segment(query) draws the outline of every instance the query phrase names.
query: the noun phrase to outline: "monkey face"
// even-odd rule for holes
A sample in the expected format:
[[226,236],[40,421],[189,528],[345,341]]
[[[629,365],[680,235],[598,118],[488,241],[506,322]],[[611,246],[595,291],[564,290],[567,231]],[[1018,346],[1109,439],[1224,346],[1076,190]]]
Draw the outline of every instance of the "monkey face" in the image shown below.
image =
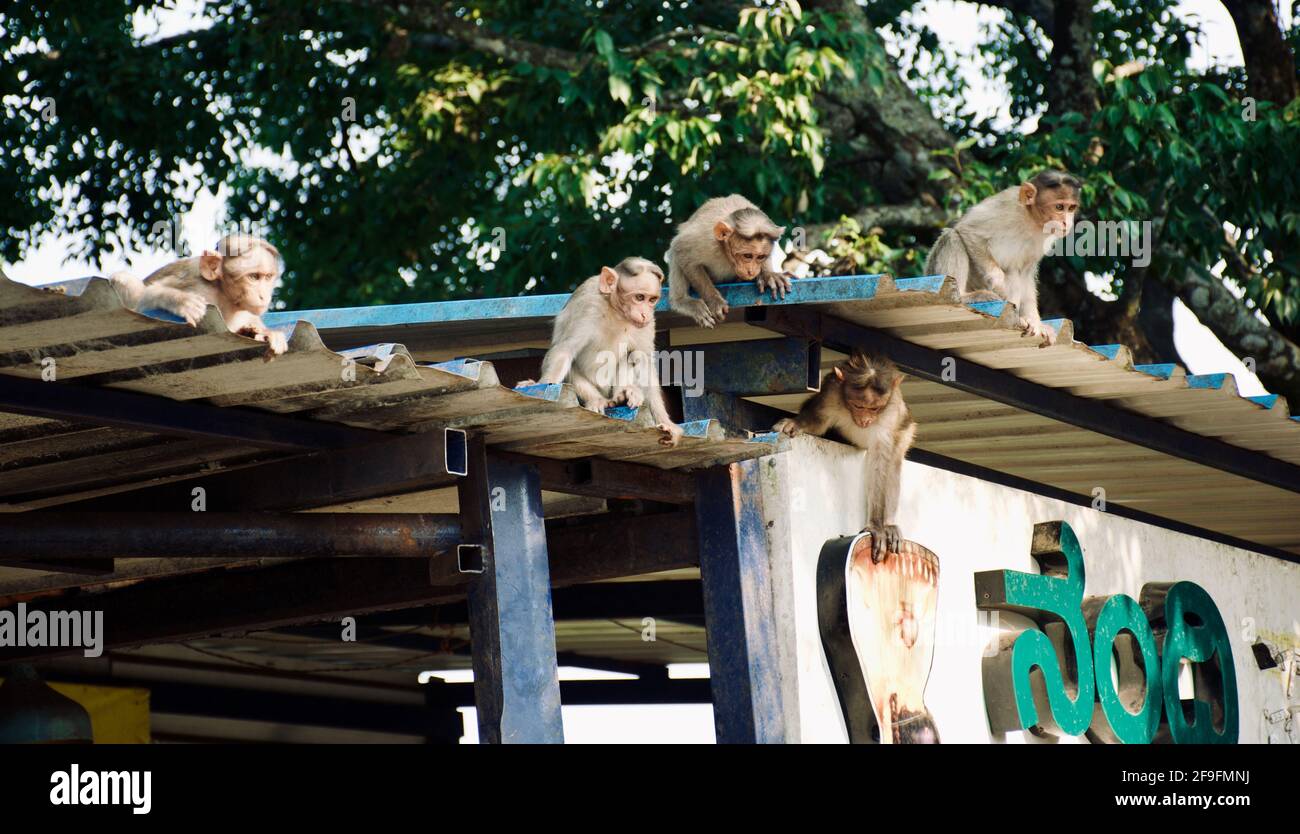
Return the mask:
[[846,366],[836,367],[834,373],[841,382],[841,391],[844,404],[855,425],[861,428],[870,428],[889,404],[898,385],[902,380],[902,375],[888,367],[883,371],[878,371],[871,363],[880,361],[855,356]]
[[885,386],[883,391],[877,386],[871,383],[864,385],[856,385],[847,382],[843,389],[844,402],[855,425],[861,428],[870,427],[888,405],[894,389]]
[[227,257],[222,265],[221,286],[222,290],[238,308],[262,315],[269,308],[274,287],[279,275],[278,265],[274,257],[267,251],[259,248],[235,257]]
[[625,319],[640,329],[653,324],[654,318],[654,310],[661,296],[661,278],[650,271],[644,271],[631,276],[620,277],[614,292],[610,295],[611,303]]
[[772,249],[772,241],[764,236],[747,239],[737,235],[731,235],[724,243],[730,261],[739,279],[749,281],[757,278],[767,263]]
[[1071,232],[1079,206],[1080,182],[1072,176],[1053,172],[1046,172],[1021,186],[1021,200],[1028,208],[1035,221],[1040,225],[1045,236],[1063,238]]

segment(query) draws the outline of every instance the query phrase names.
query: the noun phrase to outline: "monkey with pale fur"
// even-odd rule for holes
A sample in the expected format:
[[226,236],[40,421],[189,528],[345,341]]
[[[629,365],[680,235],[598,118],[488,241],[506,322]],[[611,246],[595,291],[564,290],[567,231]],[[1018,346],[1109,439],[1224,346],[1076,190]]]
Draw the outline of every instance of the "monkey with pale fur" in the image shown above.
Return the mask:
[[955,225],[941,232],[925,264],[926,273],[953,276],[963,302],[1005,300],[1017,305],[1024,335],[1041,338],[1043,347],[1055,344],[1056,331],[1042,323],[1038,307],[1037,274],[1040,261],[1056,240],[1067,236],[1072,228],[1079,205],[1081,182],[1069,173],[1045,170],[1017,187],[1008,188],[984,200],[965,214]]
[[773,428],[792,437],[805,433],[820,436],[834,436],[867,451],[868,479],[867,524],[862,530],[873,535],[873,559],[878,562],[885,552],[899,552],[904,536],[894,522],[898,505],[903,461],[918,429],[899,388],[904,376],[889,359],[855,350],[852,356],[825,375],[819,392],[805,403],[796,417],[779,420]]
[[[687,220],[680,225],[669,247],[669,300],[672,309],[692,317],[699,325],[712,328],[725,317],[730,308],[715,285],[733,280],[754,281],[760,294],[770,289],[774,298],[783,297],[791,288],[791,276],[773,271],[768,264],[774,244],[785,231],[745,197],[734,194],[708,200]],[[691,298],[688,291],[695,288],[700,298]]]
[[211,304],[219,309],[229,330],[267,343],[270,355],[283,354],[288,347],[284,334],[268,329],[261,318],[269,308],[274,287],[280,273],[280,255],[274,246],[262,239],[247,235],[227,235],[218,244],[217,251],[205,251],[199,256],[178,260],[153,272],[142,281],[125,272],[116,273],[109,278],[125,305],[134,310],[162,309],[177,315],[192,325],[197,325]]
[[582,282],[555,319],[551,347],[543,359],[539,383],[572,383],[583,406],[600,414],[609,406],[623,404],[636,409],[647,403],[665,446],[676,446],[683,432],[669,417],[653,359],[655,334],[654,309],[661,296],[663,273],[657,265],[645,258],[631,257]]

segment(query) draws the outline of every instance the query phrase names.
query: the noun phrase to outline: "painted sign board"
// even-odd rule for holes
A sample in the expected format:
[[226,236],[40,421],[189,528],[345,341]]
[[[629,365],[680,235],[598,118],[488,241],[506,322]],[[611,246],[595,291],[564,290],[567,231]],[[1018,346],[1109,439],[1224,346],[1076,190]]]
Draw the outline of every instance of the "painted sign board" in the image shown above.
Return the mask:
[[[1300,723],[1284,720],[1300,702],[1300,687],[1285,688],[1286,663],[1261,669],[1253,648],[1262,641],[1279,657],[1300,648],[1300,564],[909,461],[904,468],[898,524],[919,552],[934,554],[933,620],[897,603],[907,595],[886,580],[879,590],[895,597],[892,614],[860,586],[875,568],[849,562],[856,533],[865,523],[866,468],[861,452],[822,438],[795,438],[790,453],[763,459],[763,507],[773,580],[773,609],[786,740],[812,742],[874,741],[884,720],[891,722],[883,741],[894,741],[892,722],[917,697],[898,698],[898,711],[873,691],[864,656],[888,657],[882,635],[901,642],[914,625],[926,624],[913,645],[932,633],[919,700],[942,743],[1084,743],[1160,741],[1300,743]],[[826,646],[826,620],[851,618],[848,648],[862,682],[858,707],[848,718],[841,698],[853,669]],[[837,559],[841,592],[826,583]],[[896,658],[893,678],[916,677]],[[883,618],[873,632],[862,632],[873,615]],[[835,541],[843,555],[824,557]]]

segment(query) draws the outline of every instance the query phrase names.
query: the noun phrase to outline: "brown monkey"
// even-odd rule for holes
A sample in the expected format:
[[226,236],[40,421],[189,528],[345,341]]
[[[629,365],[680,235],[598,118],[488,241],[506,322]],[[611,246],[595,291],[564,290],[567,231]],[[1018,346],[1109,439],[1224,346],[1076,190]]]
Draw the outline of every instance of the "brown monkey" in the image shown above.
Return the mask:
[[1044,171],[1017,187],[1008,188],[983,201],[966,213],[953,227],[943,230],[930,253],[925,266],[926,273],[953,276],[964,301],[1006,300],[1017,305],[1024,334],[1041,338],[1045,347],[1055,343],[1056,332],[1042,324],[1038,308],[1037,287],[1037,266],[1055,240],[1070,234],[1079,205],[1081,182],[1067,172]]
[[818,393],[805,402],[797,416],[780,420],[772,429],[793,437],[803,433],[823,436],[833,433],[852,445],[867,451],[869,486],[867,513],[868,523],[862,530],[873,535],[873,557],[881,557],[886,552],[898,552],[904,536],[894,523],[899,497],[902,464],[915,436],[917,427],[898,387],[905,377],[888,358],[855,351],[850,358],[825,375]]
[[635,409],[647,402],[666,446],[676,446],[683,430],[669,418],[653,359],[655,331],[654,310],[661,296],[663,273],[655,263],[640,257],[628,257],[612,268],[606,267],[578,287],[555,319],[551,346],[542,362],[540,383],[571,382],[585,408],[601,414],[610,405],[624,404]]
[[284,334],[267,328],[260,317],[269,309],[274,286],[280,274],[280,254],[276,248],[262,239],[247,235],[236,234],[223,237],[214,251],[205,251],[199,256],[179,260],[152,273],[142,282],[128,273],[120,272],[110,277],[125,305],[136,310],[162,309],[179,316],[192,325],[198,325],[210,304],[218,307],[230,331],[267,342],[271,355],[284,353],[288,346]]
[[[729,307],[715,285],[733,280],[754,281],[760,293],[770,289],[774,298],[783,297],[791,288],[790,277],[771,270],[768,263],[774,244],[784,232],[784,227],[775,225],[765,214],[741,194],[707,200],[687,221],[680,225],[669,247],[669,298],[672,309],[690,316],[701,326],[712,327],[727,314]],[[700,296],[696,299],[689,298],[689,290],[692,286]]]

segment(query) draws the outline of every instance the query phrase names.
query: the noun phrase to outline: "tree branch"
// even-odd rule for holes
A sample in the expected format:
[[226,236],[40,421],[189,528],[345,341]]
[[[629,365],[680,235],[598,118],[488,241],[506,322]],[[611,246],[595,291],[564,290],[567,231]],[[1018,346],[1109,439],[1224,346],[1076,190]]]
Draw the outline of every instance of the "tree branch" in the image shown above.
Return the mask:
[[[1189,264],[1174,291],[1200,321],[1238,358],[1254,358],[1256,374],[1271,392],[1280,394],[1287,399],[1293,412],[1300,413],[1300,348],[1258,318],[1253,310],[1230,291],[1222,281],[1200,265]],[[1171,258],[1178,260],[1176,253],[1169,253]]]
[[422,4],[415,6],[383,0],[340,0],[352,5],[384,12],[398,17],[409,28],[434,31],[461,44],[465,47],[512,63],[523,63],[580,73],[590,61],[590,56],[582,56],[572,51],[538,44],[493,32],[488,24],[459,17],[444,9]]
[[1222,0],[1233,20],[1243,52],[1250,96],[1285,105],[1300,95],[1300,83],[1297,79],[1295,56],[1283,37],[1274,3],[1270,0]]
[[[877,205],[864,207],[851,216],[860,226],[864,233],[876,226],[898,229],[933,229],[942,227],[947,219],[944,213],[939,207],[921,201],[907,204]],[[837,226],[838,222],[809,225],[806,229],[810,238],[817,239]]]

